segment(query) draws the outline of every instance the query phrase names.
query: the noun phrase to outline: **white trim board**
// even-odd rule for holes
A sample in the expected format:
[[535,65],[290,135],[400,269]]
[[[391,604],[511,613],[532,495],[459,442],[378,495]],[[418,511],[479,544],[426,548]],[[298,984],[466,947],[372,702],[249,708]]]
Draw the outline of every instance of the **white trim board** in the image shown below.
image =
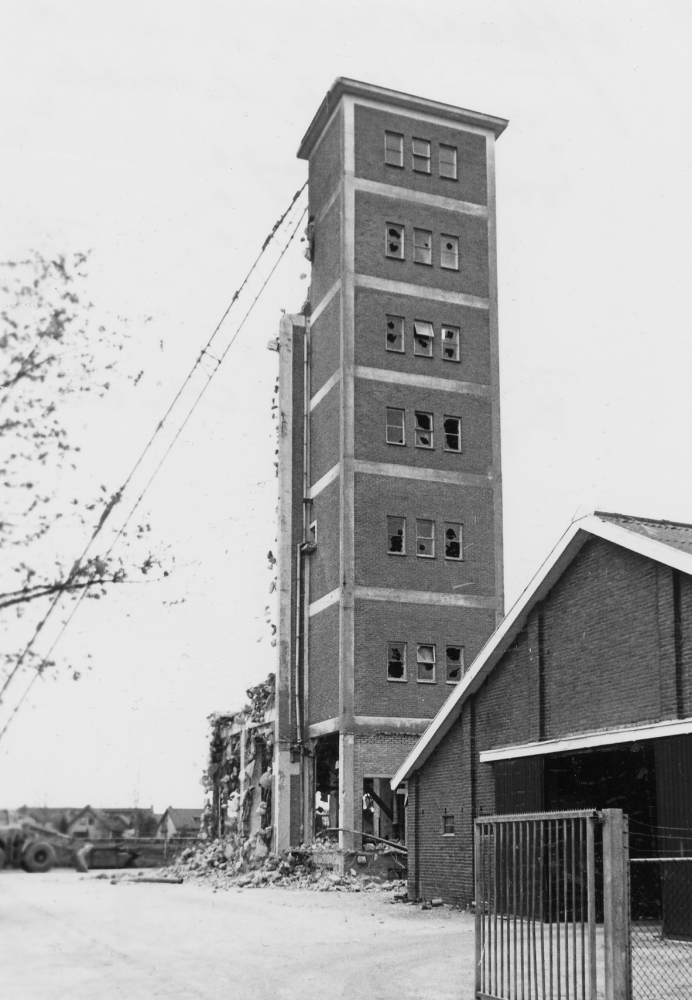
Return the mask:
[[313,396],[310,401],[309,407],[312,412],[319,403],[320,403],[335,385],[338,384],[341,378],[341,369],[337,369],[332,375]]
[[461,214],[479,217],[488,217],[488,206],[419,191],[412,188],[397,186],[357,177],[354,181],[354,187],[357,192],[372,194],[383,197],[408,201]]
[[340,290],[341,286],[341,279],[337,279],[337,280],[323,297],[315,308],[311,312],[310,316],[311,328],[317,322],[318,318],[334,297]]
[[332,482],[340,475],[340,464],[339,462],[326,473],[307,490],[308,494],[307,499],[313,500]]
[[426,591],[415,591],[391,588],[368,587],[359,585],[355,587],[354,598],[360,600],[381,601],[395,603],[408,603],[422,605],[476,608],[495,610],[497,603],[496,598],[477,595],[464,595],[453,593]]
[[449,484],[484,489],[492,489],[492,479],[487,475],[421,467],[395,463],[380,463],[359,459],[355,459],[353,465],[355,473]]
[[340,588],[335,589],[309,605],[309,609],[308,613],[310,617],[314,616],[339,601],[341,592]]
[[489,299],[467,294],[454,292],[439,288],[426,286],[380,278],[369,275],[355,273],[354,278],[355,286],[391,294],[395,294],[481,309],[489,310]]
[[480,752],[480,759],[483,763],[565,752],[596,747],[627,743],[692,733],[692,718],[635,726],[630,728],[605,731],[508,747]]
[[489,399],[491,395],[491,387],[488,385],[466,382],[449,378],[436,377],[417,374],[400,372],[389,369],[380,369],[358,365],[354,367],[354,374],[356,378],[444,391],[476,396]]

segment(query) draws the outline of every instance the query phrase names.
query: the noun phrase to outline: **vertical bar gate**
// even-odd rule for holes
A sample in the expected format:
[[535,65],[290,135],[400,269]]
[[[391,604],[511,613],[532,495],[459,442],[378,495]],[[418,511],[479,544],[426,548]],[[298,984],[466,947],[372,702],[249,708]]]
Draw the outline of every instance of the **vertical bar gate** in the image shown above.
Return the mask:
[[480,1000],[597,1000],[596,883],[596,830],[600,818],[594,810],[569,812],[483,817],[475,821],[476,938],[476,997]]

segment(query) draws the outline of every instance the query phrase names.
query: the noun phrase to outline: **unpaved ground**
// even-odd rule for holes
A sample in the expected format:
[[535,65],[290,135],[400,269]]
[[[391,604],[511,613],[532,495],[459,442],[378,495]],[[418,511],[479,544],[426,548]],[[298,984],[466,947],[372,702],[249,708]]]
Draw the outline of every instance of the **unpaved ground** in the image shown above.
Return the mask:
[[473,921],[469,915],[443,909],[424,911],[410,905],[390,903],[390,894],[365,895],[270,888],[215,892],[201,885],[111,885],[109,881],[60,870],[42,876],[9,870],[0,873],[0,997],[4,1000],[147,1000],[162,998],[185,1000],[361,1000],[471,1000],[473,993]]

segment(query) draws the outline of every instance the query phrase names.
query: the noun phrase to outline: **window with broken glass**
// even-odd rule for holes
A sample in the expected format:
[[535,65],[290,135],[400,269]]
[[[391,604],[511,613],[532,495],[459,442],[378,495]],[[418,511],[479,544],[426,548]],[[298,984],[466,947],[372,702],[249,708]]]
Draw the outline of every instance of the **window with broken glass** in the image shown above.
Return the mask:
[[414,262],[428,265],[432,265],[432,232],[414,228],[413,233],[413,258]]
[[414,171],[429,174],[431,173],[431,141],[413,138],[412,141],[412,167]]
[[403,353],[404,351],[404,318],[396,316],[386,315],[386,350]]
[[388,643],[387,679],[393,681],[406,681],[406,643],[398,642]]
[[444,437],[444,448],[446,451],[461,452],[461,417],[445,416],[443,421]]
[[464,671],[464,652],[463,647],[457,646],[446,646],[446,683],[451,684],[457,684],[462,678]]
[[434,446],[434,437],[433,414],[424,412],[415,411],[415,447],[432,449]]
[[450,145],[440,144],[439,149],[439,172],[441,177],[449,179],[457,180],[457,148]]
[[435,645],[418,645],[417,650],[417,678],[418,682],[435,683]]
[[459,266],[459,241],[458,237],[447,235],[441,235],[440,264],[442,268],[458,270]]
[[406,519],[401,517],[387,516],[387,528],[388,554],[405,555],[405,541]]
[[459,328],[447,325],[443,325],[441,329],[441,334],[442,356],[444,360],[457,362],[460,361],[460,332]]
[[401,409],[387,407],[386,412],[386,441],[388,444],[401,445],[405,445],[405,410]]
[[435,524],[434,520],[416,519],[416,555],[425,558],[434,558],[435,554]]
[[400,167],[404,167],[404,138],[402,134],[385,131],[385,164],[393,166]]
[[443,814],[442,821],[442,832],[444,836],[455,836],[455,829],[454,814]]
[[426,321],[414,320],[414,355],[432,358],[433,354],[433,347],[434,333],[433,324]]
[[386,223],[386,256],[398,259],[404,259],[404,225]]
[[453,522],[444,522],[445,559],[458,560],[462,560],[462,524]]

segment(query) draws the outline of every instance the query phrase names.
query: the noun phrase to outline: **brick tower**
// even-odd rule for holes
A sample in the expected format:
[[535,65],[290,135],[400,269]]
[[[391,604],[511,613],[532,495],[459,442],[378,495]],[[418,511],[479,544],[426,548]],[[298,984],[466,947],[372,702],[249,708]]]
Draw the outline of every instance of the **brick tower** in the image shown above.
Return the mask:
[[388,782],[503,615],[502,529],[494,172],[494,142],[506,126],[504,120],[341,78],[333,84],[304,137],[298,156],[309,161],[308,257],[313,261],[309,299],[300,316],[284,316],[280,329],[279,450],[279,648],[275,804],[276,848],[312,840],[319,824],[339,827],[341,847],[359,846],[352,831],[405,837],[404,801],[392,795]]

